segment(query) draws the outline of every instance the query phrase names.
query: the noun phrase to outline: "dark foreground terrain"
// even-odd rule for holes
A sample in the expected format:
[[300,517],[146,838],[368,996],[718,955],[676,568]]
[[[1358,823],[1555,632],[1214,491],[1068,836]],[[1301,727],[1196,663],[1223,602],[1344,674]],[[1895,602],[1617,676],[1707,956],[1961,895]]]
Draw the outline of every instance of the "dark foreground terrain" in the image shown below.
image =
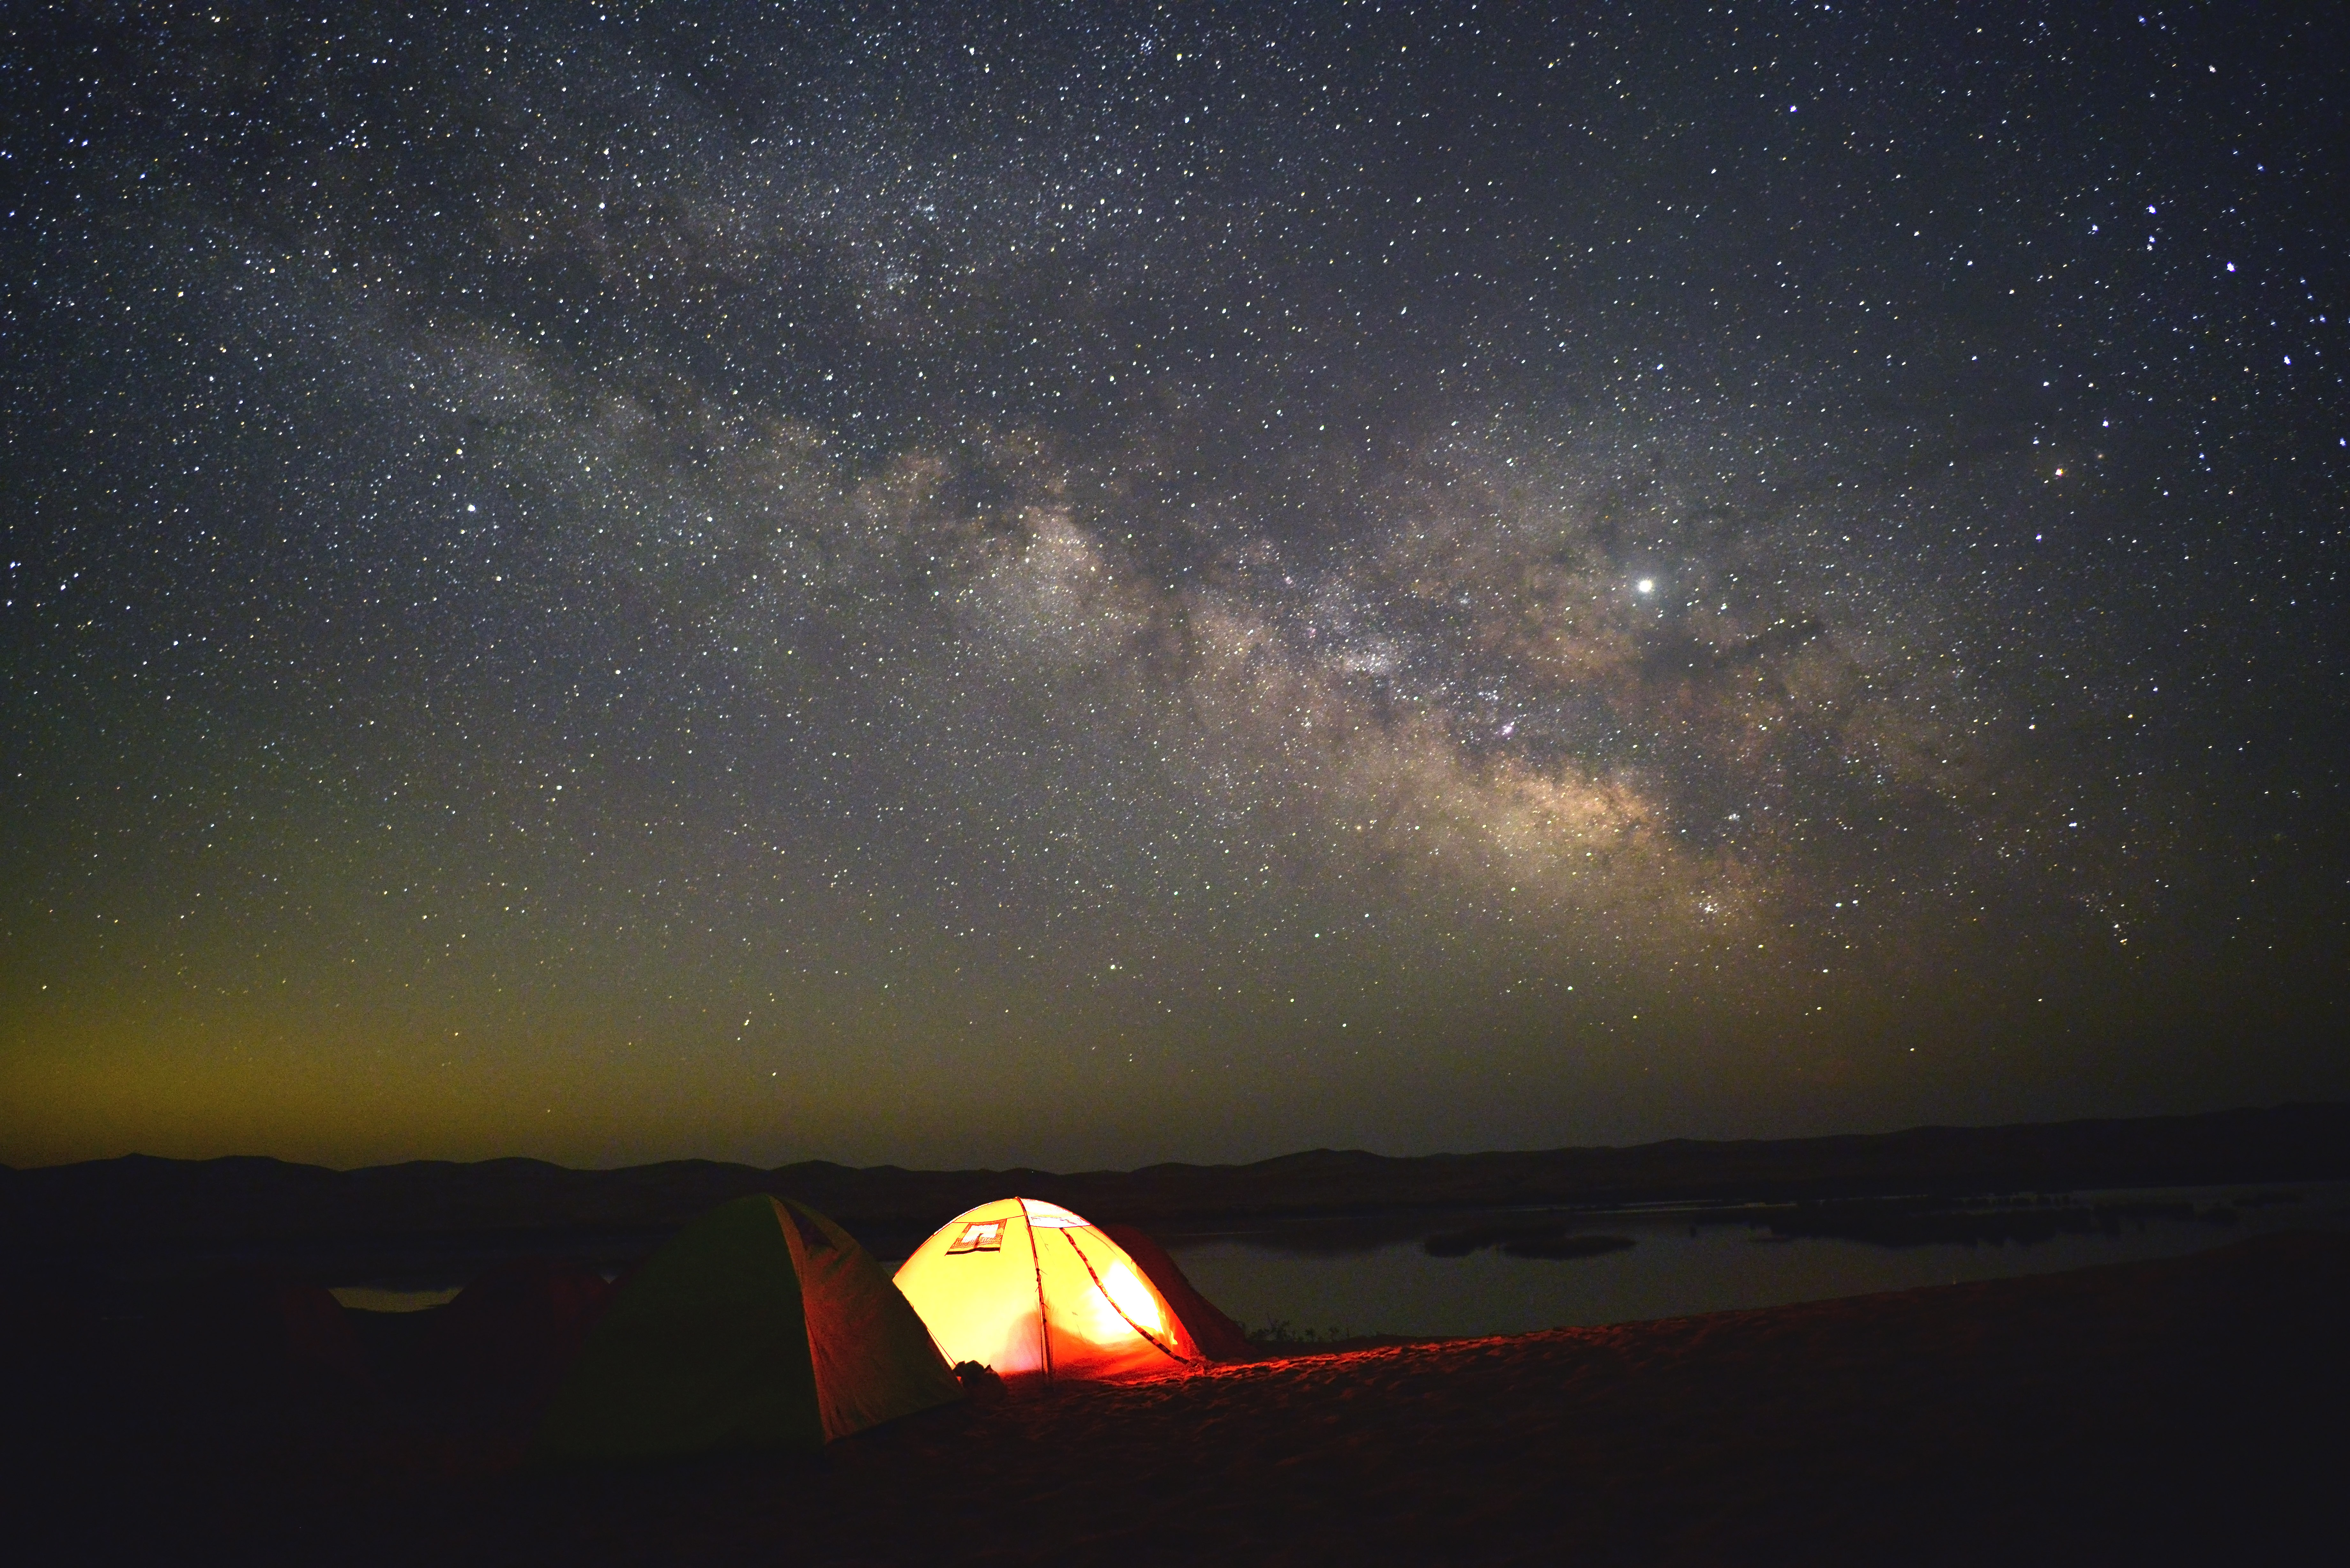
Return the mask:
[[312,1324],[304,1363],[154,1329],[42,1320],[39,1303],[17,1304],[6,1397],[16,1542],[44,1562],[219,1561],[425,1564],[1096,1563],[2115,1563],[2336,1561],[2350,1377],[2350,1239],[2288,1234],[2174,1260],[1757,1311],[1492,1339],[1388,1345],[1222,1367],[1151,1384],[976,1399],[837,1444],[822,1456],[737,1455],[638,1469],[548,1476],[516,1468],[529,1394],[484,1395],[400,1374],[400,1325],[379,1321],[359,1338],[377,1371],[354,1367],[338,1324]]

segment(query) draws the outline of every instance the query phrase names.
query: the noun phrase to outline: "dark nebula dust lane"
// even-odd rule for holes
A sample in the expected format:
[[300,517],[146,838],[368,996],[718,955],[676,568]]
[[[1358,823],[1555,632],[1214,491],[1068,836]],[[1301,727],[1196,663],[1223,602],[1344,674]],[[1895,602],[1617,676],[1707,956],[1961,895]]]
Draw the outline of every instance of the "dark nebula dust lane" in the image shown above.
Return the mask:
[[1123,1164],[1357,1144],[1398,1152],[2163,1110],[2348,1093],[2345,538],[2345,27],[2291,7],[1837,6],[420,5],[34,6],[7,23],[0,152],[0,1159],[265,1151],[342,1164],[413,1156]]

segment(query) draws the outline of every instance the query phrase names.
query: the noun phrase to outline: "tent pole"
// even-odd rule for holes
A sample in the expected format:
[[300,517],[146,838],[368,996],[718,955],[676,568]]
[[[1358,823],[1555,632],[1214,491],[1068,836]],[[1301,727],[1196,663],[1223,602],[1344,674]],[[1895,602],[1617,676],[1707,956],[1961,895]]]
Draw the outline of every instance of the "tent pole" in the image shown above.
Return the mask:
[[1045,1374],[1049,1385],[1054,1379],[1051,1343],[1045,1295],[1042,1285],[1041,1261],[1037,1250],[1033,1221],[1024,1197],[1014,1199],[1019,1203],[1025,1231],[1030,1243],[1038,1311],[1040,1338]]

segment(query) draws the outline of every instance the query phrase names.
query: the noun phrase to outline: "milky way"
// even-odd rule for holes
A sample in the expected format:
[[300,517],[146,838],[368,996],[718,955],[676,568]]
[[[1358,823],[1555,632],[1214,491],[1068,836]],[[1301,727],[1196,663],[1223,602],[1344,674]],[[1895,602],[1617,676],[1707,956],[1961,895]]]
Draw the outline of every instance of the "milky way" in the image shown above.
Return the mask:
[[1124,1163],[1352,1143],[1399,1151],[2151,1110],[2345,1092],[2344,312],[2342,27],[2206,8],[2109,15],[2013,4],[1902,15],[1809,6],[839,7],[76,7],[16,28],[6,51],[5,792],[0,1158],[261,1150],[344,1162],[415,1155]]

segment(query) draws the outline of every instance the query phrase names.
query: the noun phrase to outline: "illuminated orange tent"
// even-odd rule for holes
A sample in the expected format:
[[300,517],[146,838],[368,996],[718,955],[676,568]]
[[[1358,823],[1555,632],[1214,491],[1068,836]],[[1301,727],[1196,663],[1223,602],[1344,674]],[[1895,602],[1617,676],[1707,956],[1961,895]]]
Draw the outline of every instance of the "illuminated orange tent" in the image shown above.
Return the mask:
[[1012,1197],[969,1210],[934,1233],[901,1265],[894,1279],[951,1364],[977,1362],[1007,1377],[1111,1378],[1177,1369],[1203,1359],[1180,1318],[1124,1250],[1083,1218],[1051,1203]]

